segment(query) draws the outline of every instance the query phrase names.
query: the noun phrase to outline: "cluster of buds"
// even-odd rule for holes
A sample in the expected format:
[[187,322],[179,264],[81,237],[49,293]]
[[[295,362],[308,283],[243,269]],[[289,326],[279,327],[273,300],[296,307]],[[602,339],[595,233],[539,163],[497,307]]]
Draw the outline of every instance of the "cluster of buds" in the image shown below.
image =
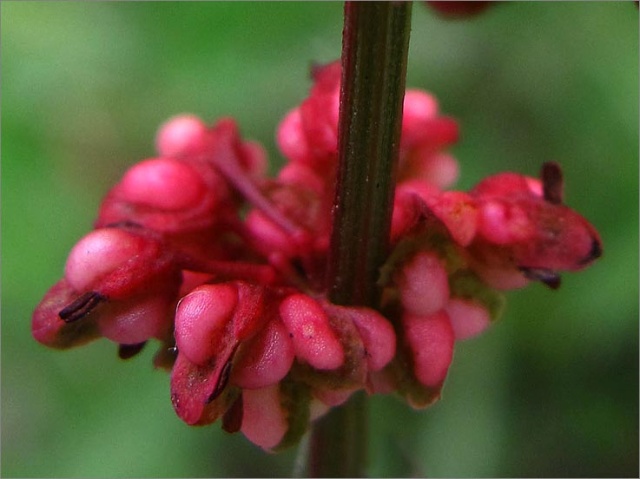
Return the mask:
[[458,139],[457,122],[440,114],[434,97],[419,90],[406,91],[389,255],[380,272],[381,303],[378,308],[334,305],[326,297],[325,281],[337,165],[340,65],[335,63],[313,69],[314,86],[302,104],[288,113],[277,130],[277,144],[288,162],[275,178],[265,177],[266,156],[260,145],[242,139],[234,121],[225,118],[210,127],[190,114],[176,117],[161,127],[156,140],[157,156],[134,165],[104,198],[93,231],[80,240],[69,254],[63,278],[48,291],[34,312],[31,331],[39,342],[61,350],[104,337],[118,344],[120,358],[134,357],[153,338],[161,343],[153,364],[171,371],[171,399],[178,416],[189,424],[208,424],[220,419],[226,432],[239,431],[262,448],[275,451],[297,442],[311,422],[361,389],[371,393],[397,393],[415,407],[424,407],[438,398],[453,356],[455,341],[477,335],[499,316],[503,303],[501,290],[520,287],[535,279],[554,288],[559,287],[559,271],[583,269],[601,254],[601,242],[593,226],[562,203],[562,175],[556,163],[544,164],[541,180],[511,173],[488,177],[469,192],[448,190],[458,177],[458,162],[444,150]]

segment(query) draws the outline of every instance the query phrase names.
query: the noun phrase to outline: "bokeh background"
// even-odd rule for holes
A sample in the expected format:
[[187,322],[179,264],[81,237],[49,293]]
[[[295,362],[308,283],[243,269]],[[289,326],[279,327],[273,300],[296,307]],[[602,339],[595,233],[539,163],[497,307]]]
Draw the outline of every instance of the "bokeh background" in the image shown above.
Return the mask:
[[[309,64],[337,59],[341,51],[342,3],[2,2],[2,477],[135,477],[288,476],[296,451],[266,455],[239,435],[229,436],[218,427],[190,428],[176,419],[169,398],[169,377],[151,367],[152,348],[127,363],[117,359],[114,345],[103,341],[64,354],[37,345],[30,337],[30,314],[48,287],[60,277],[69,248],[89,230],[102,196],[132,163],[152,155],[155,129],[170,115],[191,111],[210,121],[227,114],[237,118],[246,136],[261,141],[269,150],[274,171],[280,160],[273,138],[278,120],[307,94]],[[536,176],[542,162],[553,158],[565,166],[567,202],[590,219],[602,233],[606,255],[585,273],[565,275],[562,288],[555,292],[538,285],[511,293],[505,317],[484,336],[459,344],[441,402],[426,411],[413,411],[392,396],[371,398],[371,476],[638,476],[638,9],[630,2],[531,3],[499,4],[474,19],[447,22],[419,3],[415,3],[407,85],[429,90],[438,97],[443,111],[461,120],[462,140],[453,150],[462,165],[459,187],[466,190],[486,175],[507,169]]]

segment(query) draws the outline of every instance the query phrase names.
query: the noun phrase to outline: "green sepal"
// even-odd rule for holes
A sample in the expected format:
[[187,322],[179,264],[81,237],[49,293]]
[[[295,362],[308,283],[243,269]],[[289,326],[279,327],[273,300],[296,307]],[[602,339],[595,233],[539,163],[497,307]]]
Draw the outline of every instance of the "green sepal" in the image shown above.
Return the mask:
[[279,452],[292,446],[296,446],[309,427],[310,415],[310,405],[312,397],[310,389],[307,385],[297,381],[294,381],[287,377],[279,384],[280,405],[285,414],[288,425],[288,429],[280,443],[271,450],[274,452]]
[[293,379],[303,382],[314,388],[325,390],[338,390],[360,388],[365,384],[367,371],[365,349],[360,335],[348,312],[338,306],[328,304],[323,306],[327,312],[331,328],[335,333],[341,344],[344,354],[344,362],[341,367],[331,370],[318,370],[305,363],[297,362],[293,366],[290,374]]
[[407,345],[399,345],[396,355],[390,364],[385,368],[384,372],[392,376],[396,386],[396,393],[406,400],[409,405],[415,409],[423,409],[435,403],[440,399],[442,386],[435,388],[426,386],[419,382],[413,373],[414,369],[414,363]]

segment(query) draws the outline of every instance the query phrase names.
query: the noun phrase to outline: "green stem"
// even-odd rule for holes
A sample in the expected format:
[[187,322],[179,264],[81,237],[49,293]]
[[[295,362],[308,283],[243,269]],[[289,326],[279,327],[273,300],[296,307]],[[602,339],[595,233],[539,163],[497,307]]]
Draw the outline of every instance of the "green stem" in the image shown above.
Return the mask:
[[[326,284],[330,300],[336,304],[378,307],[380,296],[377,281],[380,269],[387,255],[398,156],[410,29],[411,2],[346,2],[342,57],[342,82],[339,125],[339,160],[332,232]],[[308,473],[309,477],[362,477],[366,475],[367,449],[367,412],[366,397],[362,391],[341,407],[334,409],[314,425],[310,441]]]
[[347,2],[345,8],[345,24],[343,36],[341,108],[339,123],[339,161],[327,284],[331,300],[339,304],[352,304],[377,306],[379,292],[376,285],[380,267],[387,255],[395,180],[395,173],[398,154],[405,83],[410,21],[411,4],[406,2]]

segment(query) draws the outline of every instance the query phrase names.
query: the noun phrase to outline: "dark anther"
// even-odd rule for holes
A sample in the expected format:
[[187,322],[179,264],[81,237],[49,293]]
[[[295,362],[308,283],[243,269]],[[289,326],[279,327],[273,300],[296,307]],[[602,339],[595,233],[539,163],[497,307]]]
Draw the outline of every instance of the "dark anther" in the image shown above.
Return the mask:
[[598,238],[592,238],[592,242],[590,251],[586,257],[580,261],[579,265],[585,265],[598,258],[601,256],[603,252],[601,243]]
[[66,322],[70,323],[81,319],[90,313],[101,302],[106,299],[105,297],[96,292],[92,291],[83,294],[74,301],[59,312],[59,317]]
[[222,420],[222,429],[229,433],[234,433],[239,431],[241,427],[242,423],[243,415],[243,407],[242,394],[240,394],[236,400],[232,404],[228,410],[224,414]]
[[119,344],[118,353],[119,358],[124,360],[129,359],[135,356],[141,352],[146,344],[146,341],[140,343],[134,344]]
[[230,358],[223,367],[213,392],[208,398],[207,403],[209,403],[216,399],[222,392],[226,386],[229,380],[232,367],[232,358]]
[[563,177],[561,168],[559,164],[554,162],[545,162],[542,167],[541,173],[541,177],[543,188],[543,196],[546,201],[553,204],[562,204],[563,200]]
[[552,270],[544,268],[539,268],[519,267],[519,270],[522,271],[526,278],[531,280],[540,281],[544,284],[550,288],[555,290],[559,288],[561,284],[561,279],[560,275],[556,272]]

